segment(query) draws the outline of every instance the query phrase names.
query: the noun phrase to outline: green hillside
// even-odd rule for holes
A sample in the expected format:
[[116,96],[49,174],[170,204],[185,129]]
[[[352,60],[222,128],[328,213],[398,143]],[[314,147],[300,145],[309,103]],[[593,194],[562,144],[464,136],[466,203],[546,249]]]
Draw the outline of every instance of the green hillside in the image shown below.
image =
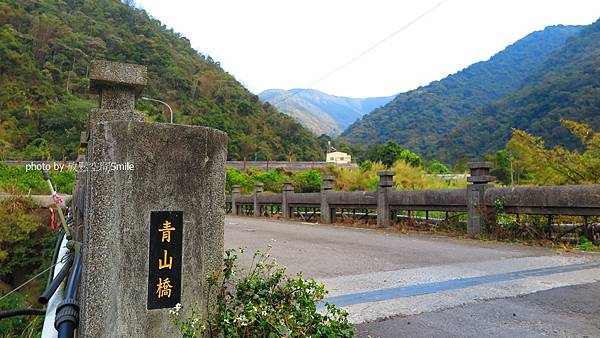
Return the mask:
[[[88,94],[87,67],[93,58],[148,65],[149,83],[143,95],[168,101],[176,112],[176,123],[210,126],[226,131],[230,136],[229,153],[230,159],[255,158],[314,160],[319,158],[319,147],[315,136],[299,124],[246,90],[235,78],[224,71],[217,62],[191,48],[189,40],[168,29],[158,21],[150,18],[145,11],[132,8],[116,0],[70,0],[60,1],[38,0],[2,0],[0,4],[0,103],[0,159],[72,159],[76,156],[80,131],[84,128],[89,109],[97,105],[95,97]],[[140,100],[136,108],[145,112],[149,121],[167,121],[162,107]]]
[[600,19],[593,24],[584,28],[579,34],[567,40],[565,46],[550,55],[534,74],[526,81],[527,85],[515,93],[484,108],[471,112],[438,146],[437,157],[450,161],[462,158],[482,158],[483,155],[503,148],[512,135],[511,129],[515,128],[529,132],[544,139],[547,146],[561,145],[571,148],[580,147],[581,143],[559,121],[563,118],[585,123],[596,130],[600,129]]
[[298,88],[290,90],[272,89],[261,92],[258,96],[265,101],[271,103],[283,112],[293,117],[302,124],[318,135],[325,134],[331,136],[336,136],[365,114],[390,102],[394,97],[353,98],[330,95],[320,91],[312,89],[302,89]]
[[343,138],[352,143],[382,143],[393,140],[409,150],[424,154],[431,154],[443,135],[450,131],[468,114],[517,90],[525,79],[542,63],[551,52],[563,46],[567,38],[579,31],[581,27],[565,26],[552,26],[540,31],[532,33],[495,55],[487,61],[474,64],[457,73],[423,87],[399,95],[392,101],[383,107],[375,110],[352,125],[342,134]]

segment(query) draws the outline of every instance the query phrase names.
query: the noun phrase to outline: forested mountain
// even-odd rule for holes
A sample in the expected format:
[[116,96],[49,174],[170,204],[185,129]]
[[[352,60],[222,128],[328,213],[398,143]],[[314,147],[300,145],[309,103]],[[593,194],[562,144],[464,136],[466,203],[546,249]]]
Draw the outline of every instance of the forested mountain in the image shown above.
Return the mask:
[[311,89],[293,89],[288,91],[279,89],[266,90],[258,95],[261,99],[272,104],[285,113],[293,117],[302,124],[318,135],[325,134],[332,136],[336,136],[365,114],[390,102],[395,97],[350,98],[330,95],[320,91]]
[[[175,111],[177,123],[211,126],[226,131],[229,135],[229,157],[234,159],[249,158],[294,159],[315,160],[321,156],[315,135],[295,121],[246,90],[235,78],[224,71],[217,62],[193,49],[189,41],[148,16],[144,10],[136,9],[115,0],[73,0],[55,1],[33,0],[2,0],[0,7],[0,158],[26,159],[75,158],[78,149],[79,131],[84,129],[89,109],[97,104],[97,98],[88,94],[87,67],[92,59],[105,59],[113,61],[143,64],[148,67],[149,80],[144,95],[168,101]],[[166,121],[162,106],[139,100],[136,108],[144,111],[150,121]]]
[[600,130],[600,19],[593,24],[582,29],[580,33],[568,39],[563,48],[552,53],[542,65],[526,80],[523,88],[511,95],[488,106],[470,113],[438,146],[437,157],[450,161],[461,158],[480,158],[485,154],[503,148],[512,135],[511,127],[526,131],[545,140],[546,146],[562,145],[571,148],[580,147],[581,143],[559,121],[563,118],[585,123],[596,130]]
[[443,144],[442,136],[452,130],[466,115],[511,93],[521,87],[523,82],[537,69],[550,53],[563,46],[566,39],[579,31],[582,27],[568,26],[552,26],[528,35],[495,55],[487,61],[474,64],[457,73],[423,87],[400,94],[388,104],[370,113],[349,127],[342,135],[343,139],[353,143],[382,143],[392,139],[413,152],[431,155],[438,143]]

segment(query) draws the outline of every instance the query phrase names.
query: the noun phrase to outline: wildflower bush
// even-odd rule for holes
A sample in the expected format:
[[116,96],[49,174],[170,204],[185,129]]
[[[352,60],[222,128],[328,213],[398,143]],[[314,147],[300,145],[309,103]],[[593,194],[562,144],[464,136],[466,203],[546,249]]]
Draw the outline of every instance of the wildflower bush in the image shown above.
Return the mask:
[[210,288],[218,288],[215,306],[216,310],[203,319],[194,308],[189,318],[180,314],[181,304],[171,311],[172,319],[184,337],[336,337],[353,337],[354,331],[353,325],[347,321],[347,313],[331,304],[324,304],[321,309],[318,304],[323,300],[326,293],[324,286],[313,279],[307,280],[299,273],[295,278],[286,275],[285,269],[269,256],[269,252],[256,251],[250,270],[242,271],[237,265],[237,249],[226,250],[222,274],[210,274],[207,279]]

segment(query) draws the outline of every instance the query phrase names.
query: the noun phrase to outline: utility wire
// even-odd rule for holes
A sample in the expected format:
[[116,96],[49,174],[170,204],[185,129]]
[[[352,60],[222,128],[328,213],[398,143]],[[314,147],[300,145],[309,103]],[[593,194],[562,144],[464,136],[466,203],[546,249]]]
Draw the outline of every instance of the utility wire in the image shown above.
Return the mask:
[[48,271],[55,266],[60,263],[63,263],[64,257],[66,257],[69,255],[65,255],[62,260],[51,265],[47,268],[22,284],[1,297],[0,296],[0,301],[1,301],[13,293],[17,291],[29,283]]
[[[448,0],[442,0],[418,16],[383,39],[379,41],[370,47],[336,68],[315,81],[307,85],[305,88],[309,88],[324,80],[329,77],[351,64],[357,60],[370,52],[379,46],[392,38],[396,35],[409,27],[442,5],[442,4]],[[299,89],[295,91],[289,92],[282,98],[275,102],[271,103],[273,105],[284,102],[292,96],[293,96],[305,89]]]

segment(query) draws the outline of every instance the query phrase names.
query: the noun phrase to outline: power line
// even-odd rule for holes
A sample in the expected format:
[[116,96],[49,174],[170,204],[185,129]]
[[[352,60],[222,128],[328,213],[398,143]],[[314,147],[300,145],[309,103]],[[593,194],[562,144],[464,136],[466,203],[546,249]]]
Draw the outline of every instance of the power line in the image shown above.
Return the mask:
[[12,290],[6,294],[1,297],[0,298],[0,302],[11,294],[17,291],[29,283],[48,271],[53,267],[62,262],[56,262],[44,270],[28,280],[16,288]]
[[[324,80],[329,77],[351,64],[357,60],[370,52],[396,35],[409,27],[442,5],[442,4],[448,0],[442,0],[406,24],[390,34],[383,39],[374,44],[365,50],[341,65],[336,68],[315,81],[307,85],[305,88],[309,88]],[[298,90],[290,92],[278,101],[271,103],[273,105],[284,102],[292,96],[293,96],[305,89],[298,89]]]

